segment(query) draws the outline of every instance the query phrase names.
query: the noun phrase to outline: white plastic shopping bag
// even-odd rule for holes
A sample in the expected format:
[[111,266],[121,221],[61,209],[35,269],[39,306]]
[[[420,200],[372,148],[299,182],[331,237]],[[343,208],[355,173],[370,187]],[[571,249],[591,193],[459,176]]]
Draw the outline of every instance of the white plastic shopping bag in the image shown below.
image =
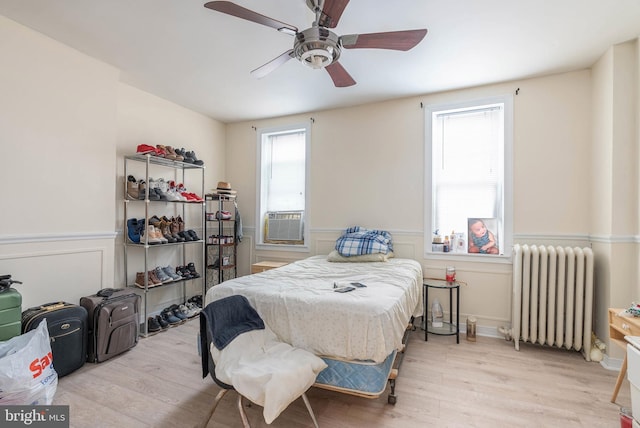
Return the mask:
[[0,343],[0,405],[51,405],[57,388],[58,377],[52,365],[53,360],[46,320],[44,318],[37,328],[21,335]]

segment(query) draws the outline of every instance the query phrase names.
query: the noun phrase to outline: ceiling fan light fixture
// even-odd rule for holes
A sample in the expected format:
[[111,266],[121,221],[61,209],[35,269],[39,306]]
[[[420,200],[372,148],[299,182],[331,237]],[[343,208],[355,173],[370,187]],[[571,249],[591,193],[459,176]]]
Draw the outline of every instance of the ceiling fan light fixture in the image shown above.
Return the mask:
[[328,49],[320,48],[312,49],[306,51],[301,55],[300,59],[302,63],[312,68],[317,69],[324,68],[329,65],[333,62],[334,58],[333,54]]
[[320,69],[328,66],[337,61],[340,56],[340,49],[338,36],[324,28],[320,28],[316,26],[300,32],[296,36],[296,40],[294,46],[294,51],[295,57],[305,65],[315,69]]

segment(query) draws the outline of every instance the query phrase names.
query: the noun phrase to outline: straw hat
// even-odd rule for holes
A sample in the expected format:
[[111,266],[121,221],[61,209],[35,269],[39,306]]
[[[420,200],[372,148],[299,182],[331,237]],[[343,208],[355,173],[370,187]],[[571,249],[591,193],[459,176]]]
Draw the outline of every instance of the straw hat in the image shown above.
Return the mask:
[[229,195],[234,195],[237,193],[234,189],[233,191],[231,185],[229,182],[220,181],[217,183],[217,187],[213,192],[214,194]]

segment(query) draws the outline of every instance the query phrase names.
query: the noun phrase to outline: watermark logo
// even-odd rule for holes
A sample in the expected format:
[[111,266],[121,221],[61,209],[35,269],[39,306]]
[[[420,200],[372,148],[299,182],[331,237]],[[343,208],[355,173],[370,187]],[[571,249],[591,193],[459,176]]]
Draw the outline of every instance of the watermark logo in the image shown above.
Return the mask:
[[0,426],[8,428],[21,427],[48,428],[69,428],[69,406],[65,405],[52,405],[50,406],[0,406]]

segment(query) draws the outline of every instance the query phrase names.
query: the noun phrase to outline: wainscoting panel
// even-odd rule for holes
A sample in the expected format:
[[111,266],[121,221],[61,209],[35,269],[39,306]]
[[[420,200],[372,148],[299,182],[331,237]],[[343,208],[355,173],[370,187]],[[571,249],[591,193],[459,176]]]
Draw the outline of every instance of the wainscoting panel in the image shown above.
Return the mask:
[[77,304],[82,296],[94,293],[102,288],[113,287],[113,274],[114,258],[113,237],[106,239],[83,239],[79,241],[62,238],[58,240],[48,238],[46,241],[39,241],[31,237],[27,240],[10,244],[0,245],[0,274],[11,274],[14,279],[24,282],[13,286],[23,295],[23,309],[55,301],[65,301]]

